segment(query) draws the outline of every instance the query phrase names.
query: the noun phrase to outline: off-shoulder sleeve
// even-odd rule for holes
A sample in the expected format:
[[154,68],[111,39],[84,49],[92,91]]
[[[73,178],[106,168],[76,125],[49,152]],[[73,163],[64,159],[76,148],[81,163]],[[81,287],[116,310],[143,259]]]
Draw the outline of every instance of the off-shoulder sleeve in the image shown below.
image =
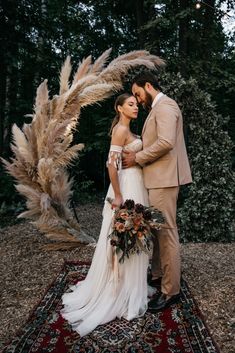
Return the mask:
[[111,145],[110,148],[107,161],[106,164],[107,168],[110,165],[114,166],[117,170],[120,170],[122,167],[122,159],[121,155],[123,147],[121,146],[115,145]]

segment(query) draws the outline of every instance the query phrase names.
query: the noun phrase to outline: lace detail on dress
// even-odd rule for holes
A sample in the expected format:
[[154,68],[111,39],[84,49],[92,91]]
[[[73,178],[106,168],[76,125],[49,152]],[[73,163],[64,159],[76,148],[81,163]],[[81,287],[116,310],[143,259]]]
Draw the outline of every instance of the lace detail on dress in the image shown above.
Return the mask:
[[123,146],[123,151],[130,151],[137,152],[141,151],[143,146],[142,141],[141,139],[137,138],[135,139],[131,142]]
[[110,148],[109,154],[108,155],[108,159],[106,163],[107,168],[110,165],[114,166],[117,170],[120,170],[122,167],[122,155],[121,157],[122,149],[123,149],[122,146],[115,145],[111,145]]

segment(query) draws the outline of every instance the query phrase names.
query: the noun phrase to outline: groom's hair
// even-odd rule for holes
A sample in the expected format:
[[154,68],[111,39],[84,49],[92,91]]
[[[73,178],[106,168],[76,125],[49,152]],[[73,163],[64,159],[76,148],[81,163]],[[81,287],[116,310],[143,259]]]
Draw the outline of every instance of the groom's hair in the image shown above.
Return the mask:
[[140,73],[133,79],[131,87],[134,83],[136,84],[140,87],[144,88],[144,87],[147,82],[151,84],[156,90],[162,91],[161,87],[160,86],[159,81],[156,75],[149,71],[144,71]]

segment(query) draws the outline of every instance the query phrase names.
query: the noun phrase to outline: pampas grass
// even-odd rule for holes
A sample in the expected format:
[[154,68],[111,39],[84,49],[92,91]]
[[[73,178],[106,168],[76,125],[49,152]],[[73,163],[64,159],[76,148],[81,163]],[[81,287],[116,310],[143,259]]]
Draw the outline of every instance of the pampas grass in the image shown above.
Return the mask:
[[108,65],[106,64],[112,49],[107,49],[93,64],[91,56],[83,59],[70,82],[70,76],[72,67],[70,57],[66,59],[61,69],[59,95],[50,99],[46,79],[41,83],[37,90],[34,109],[31,124],[24,124],[22,130],[14,124],[12,128],[13,140],[11,147],[14,155],[10,162],[2,159],[6,169],[17,181],[16,190],[26,198],[27,210],[19,215],[19,217],[29,218],[46,237],[55,242],[48,245],[47,249],[63,249],[72,248],[82,243],[93,243],[94,239],[83,232],[74,218],[70,205],[70,199],[72,195],[72,181],[69,177],[66,169],[78,155],[79,151],[84,147],[82,144],[72,145],[73,137],[73,132],[78,122],[81,108],[102,101],[123,88],[123,81],[129,69],[142,65],[150,69],[154,69],[164,66],[164,61],[158,57],[150,54],[146,50],[135,51],[119,56]]

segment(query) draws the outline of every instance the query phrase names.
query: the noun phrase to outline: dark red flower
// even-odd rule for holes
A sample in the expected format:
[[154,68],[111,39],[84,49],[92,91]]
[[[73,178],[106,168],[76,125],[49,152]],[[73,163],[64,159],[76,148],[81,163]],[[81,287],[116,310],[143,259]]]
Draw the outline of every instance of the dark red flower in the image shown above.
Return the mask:
[[143,213],[144,211],[144,206],[141,204],[136,204],[135,207],[135,211],[138,213]]
[[117,245],[117,241],[112,239],[111,241],[110,239],[110,243],[112,246],[116,246]]
[[151,212],[149,210],[145,210],[143,213],[143,216],[145,220],[151,220],[152,218]]
[[130,209],[134,208],[135,204],[133,200],[129,199],[127,199],[124,204],[124,205],[128,210],[132,210]]

